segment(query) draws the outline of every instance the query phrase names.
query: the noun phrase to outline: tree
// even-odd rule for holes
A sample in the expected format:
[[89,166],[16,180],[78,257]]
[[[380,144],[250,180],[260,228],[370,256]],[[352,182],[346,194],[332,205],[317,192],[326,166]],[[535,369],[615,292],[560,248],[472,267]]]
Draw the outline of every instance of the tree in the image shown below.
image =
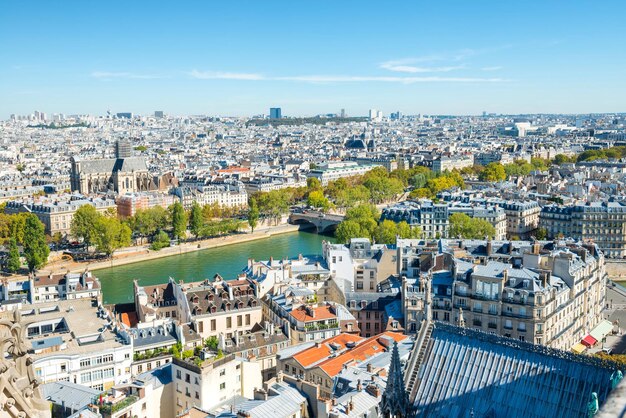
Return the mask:
[[308,205],[315,208],[320,208],[324,212],[328,211],[332,205],[329,201],[324,195],[323,191],[319,190],[314,190],[309,193],[307,200]]
[[215,336],[210,336],[212,337],[208,337],[204,342],[204,346],[208,348],[213,351],[216,351],[218,348],[219,341],[217,337]]
[[567,163],[575,163],[576,161],[576,156],[568,157],[567,155],[563,154],[557,154],[552,162],[557,165],[561,165]]
[[95,243],[97,250],[104,253],[108,256],[112,256],[115,250],[130,245],[132,232],[130,228],[125,223],[121,223],[118,219],[102,216],[98,219],[97,228],[97,232],[95,238]]
[[543,240],[547,239],[548,232],[546,228],[541,227],[536,230],[535,236],[537,240]]
[[335,236],[340,243],[348,243],[353,238],[358,238],[364,236],[360,225],[357,221],[351,220],[343,220],[337,227],[335,232]]
[[7,265],[7,272],[14,273],[18,271],[21,265],[20,256],[17,244],[15,238],[10,238],[9,243],[9,252],[6,267]]
[[320,190],[322,189],[322,185],[319,179],[318,179],[314,177],[308,177],[307,180],[307,189],[310,190]]
[[93,244],[96,237],[99,218],[102,216],[97,213],[95,206],[89,204],[85,204],[78,208],[72,219],[71,226],[71,234],[77,238],[82,239],[86,246],[88,247]]
[[169,210],[172,222],[173,232],[175,237],[180,240],[184,238],[186,234],[187,222],[187,215],[181,203],[176,201],[174,204],[170,205]]
[[161,230],[156,235],[150,247],[153,251],[158,251],[163,248],[171,246],[170,245],[170,241],[169,236],[165,232]]
[[488,164],[485,168],[479,175],[479,179],[482,181],[497,182],[502,181],[506,179],[506,172],[503,165],[499,163],[493,162]]
[[189,228],[191,232],[195,237],[197,239],[204,225],[204,221],[201,206],[195,201],[194,201],[191,208],[189,219]]
[[256,199],[252,198],[249,201],[249,206],[247,220],[248,218],[248,224],[250,227],[253,233],[258,223],[259,217],[259,210],[258,205],[256,201]]
[[45,238],[44,226],[35,214],[27,214],[25,221],[23,250],[24,248],[24,255],[31,273],[45,265],[50,251]]
[[396,242],[397,227],[396,223],[390,220],[383,220],[375,229],[373,238],[377,243],[386,244],[391,244]]
[[492,239],[495,235],[495,228],[490,223],[483,219],[472,218],[465,214],[461,213],[454,213],[449,217],[450,225],[450,237],[454,237],[470,239],[482,239],[486,237],[491,237]]
[[20,213],[15,215],[10,216],[10,222],[9,226],[10,236],[16,239],[18,244],[24,244],[24,234],[26,222],[26,219],[29,214],[27,213]]

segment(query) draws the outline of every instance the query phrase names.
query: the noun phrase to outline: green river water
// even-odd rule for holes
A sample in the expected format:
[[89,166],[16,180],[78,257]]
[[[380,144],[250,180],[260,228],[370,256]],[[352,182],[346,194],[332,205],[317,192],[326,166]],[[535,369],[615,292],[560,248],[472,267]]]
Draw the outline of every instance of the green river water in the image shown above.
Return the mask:
[[217,273],[226,279],[233,279],[246,266],[248,258],[253,258],[257,260],[267,260],[271,256],[275,258],[296,257],[300,254],[307,255],[321,255],[321,245],[323,240],[335,240],[331,237],[303,231],[272,236],[268,238],[199,251],[121,266],[97,270],[93,274],[100,279],[102,286],[104,303],[118,303],[131,302],[133,298],[132,279],[138,279],[140,284],[145,285],[164,283],[171,277],[177,280],[194,281],[212,277]]

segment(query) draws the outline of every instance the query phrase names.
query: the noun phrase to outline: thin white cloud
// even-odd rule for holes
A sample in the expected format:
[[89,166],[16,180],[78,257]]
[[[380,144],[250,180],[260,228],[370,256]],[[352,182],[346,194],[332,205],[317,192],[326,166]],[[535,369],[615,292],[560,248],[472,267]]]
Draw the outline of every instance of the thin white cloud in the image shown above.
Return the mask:
[[484,71],[498,71],[502,69],[504,67],[500,66],[489,66],[485,67],[482,67],[481,70]]
[[91,73],[92,78],[103,79],[125,78],[127,79],[157,79],[164,78],[163,76],[152,74],[139,74],[128,72],[113,72],[99,71],[95,71]]
[[407,59],[405,60],[400,60],[390,61],[384,62],[380,64],[380,68],[387,70],[396,72],[411,73],[425,73],[448,72],[463,69],[466,67],[464,65],[448,66],[433,67],[429,67],[409,65],[410,64],[418,62],[412,59]]
[[360,76],[338,75],[311,75],[289,76],[268,76],[252,73],[241,73],[207,72],[194,70],[188,73],[193,78],[207,80],[233,80],[256,81],[278,81],[299,82],[323,84],[324,83],[344,83],[375,82],[398,83],[407,84],[437,82],[502,82],[507,80],[499,78],[457,77],[423,76],[422,77],[412,76]]
[[243,73],[221,72],[204,71],[200,71],[193,69],[189,74],[192,78],[201,79],[214,79],[237,80],[264,80],[267,78],[259,74],[251,73]]

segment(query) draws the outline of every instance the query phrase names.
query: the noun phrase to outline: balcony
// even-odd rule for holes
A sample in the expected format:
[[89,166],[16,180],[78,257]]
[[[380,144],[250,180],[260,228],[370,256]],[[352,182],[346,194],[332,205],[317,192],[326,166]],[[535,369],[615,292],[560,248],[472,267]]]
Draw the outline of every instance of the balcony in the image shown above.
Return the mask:
[[473,296],[472,294],[472,299],[488,301],[499,301],[499,298],[496,296],[490,296],[478,294],[474,294]]
[[495,323],[491,323],[491,321],[488,325],[488,328],[493,329],[497,329],[497,324]]
[[517,318],[528,319],[533,319],[533,316],[531,315],[512,312],[503,311],[502,314],[502,316]]
[[481,327],[482,325],[482,321],[477,319],[474,319],[473,321],[473,325],[476,326]]

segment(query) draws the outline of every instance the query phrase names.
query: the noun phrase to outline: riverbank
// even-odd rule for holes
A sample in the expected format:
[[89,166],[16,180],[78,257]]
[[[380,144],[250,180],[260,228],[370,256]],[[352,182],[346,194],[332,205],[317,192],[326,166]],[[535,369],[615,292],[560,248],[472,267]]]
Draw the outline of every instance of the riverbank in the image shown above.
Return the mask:
[[59,261],[50,263],[37,273],[41,275],[64,272],[82,272],[87,269],[92,271],[148,261],[199,251],[269,238],[273,236],[299,231],[300,225],[281,224],[276,226],[257,229],[254,233],[248,232],[196,241],[183,243],[179,245],[164,248],[159,251],[150,250],[147,246],[128,247],[115,253],[113,258],[108,260],[89,262]]

